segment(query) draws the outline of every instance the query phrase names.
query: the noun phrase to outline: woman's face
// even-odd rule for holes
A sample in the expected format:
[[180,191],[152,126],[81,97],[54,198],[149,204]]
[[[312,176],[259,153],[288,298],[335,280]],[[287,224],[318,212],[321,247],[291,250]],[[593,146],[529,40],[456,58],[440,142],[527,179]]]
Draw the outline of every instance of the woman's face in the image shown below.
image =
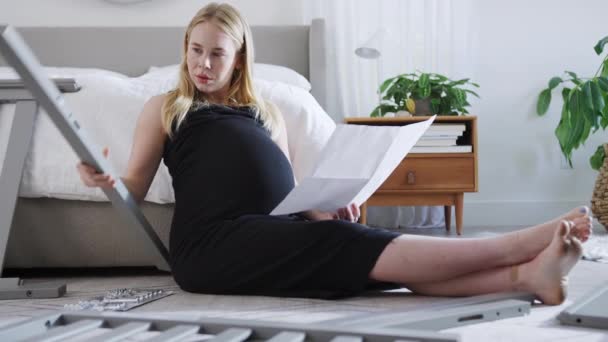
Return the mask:
[[197,25],[192,30],[189,38],[187,54],[187,64],[189,76],[192,81],[198,90],[204,93],[211,102],[225,102],[234,68],[241,68],[241,57],[236,50],[235,42],[217,26],[211,22],[205,22]]

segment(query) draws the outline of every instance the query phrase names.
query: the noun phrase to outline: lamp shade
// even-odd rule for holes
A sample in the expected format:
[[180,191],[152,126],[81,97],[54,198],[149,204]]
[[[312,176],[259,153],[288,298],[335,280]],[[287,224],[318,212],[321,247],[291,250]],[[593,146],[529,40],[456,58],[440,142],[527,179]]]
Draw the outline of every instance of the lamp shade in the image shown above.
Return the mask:
[[362,58],[371,59],[375,59],[379,58],[382,54],[382,44],[384,40],[388,34],[388,30],[385,28],[380,28],[363,44],[354,50],[356,55]]

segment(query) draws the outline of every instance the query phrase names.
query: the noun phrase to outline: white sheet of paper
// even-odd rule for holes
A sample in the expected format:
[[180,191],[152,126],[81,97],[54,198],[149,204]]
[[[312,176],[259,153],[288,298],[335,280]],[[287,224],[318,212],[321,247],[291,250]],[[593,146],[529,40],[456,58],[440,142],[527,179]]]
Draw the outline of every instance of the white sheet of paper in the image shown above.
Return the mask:
[[272,211],[270,215],[281,215],[299,212],[313,209],[325,211],[334,211],[354,203],[359,206],[371,196],[389,176],[428,128],[434,120],[435,115],[428,120],[413,124],[402,126],[388,126],[338,125],[321,153],[317,167],[311,176],[306,178],[288,194],[284,200]]

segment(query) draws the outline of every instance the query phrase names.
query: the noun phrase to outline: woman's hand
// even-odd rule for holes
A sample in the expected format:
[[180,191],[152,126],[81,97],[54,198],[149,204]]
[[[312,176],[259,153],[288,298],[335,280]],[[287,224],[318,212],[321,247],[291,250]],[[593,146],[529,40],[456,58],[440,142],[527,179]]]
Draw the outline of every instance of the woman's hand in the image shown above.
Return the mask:
[[356,204],[352,203],[347,207],[339,209],[337,211],[334,215],[334,219],[339,219],[348,221],[352,222],[356,222],[359,220],[360,216],[360,210],[358,206]]
[[352,222],[358,222],[360,215],[360,211],[358,206],[354,203],[349,206],[344,208],[339,209],[334,213],[326,212],[315,210],[310,210],[302,213],[305,217],[309,219],[314,221],[325,220],[340,219]]
[[[91,187],[109,188],[114,187],[115,181],[110,175],[97,173],[97,171],[91,166],[83,162],[77,163],[77,166],[81,179],[86,186]],[[102,152],[105,158],[107,158],[109,153],[109,148],[105,147]]]

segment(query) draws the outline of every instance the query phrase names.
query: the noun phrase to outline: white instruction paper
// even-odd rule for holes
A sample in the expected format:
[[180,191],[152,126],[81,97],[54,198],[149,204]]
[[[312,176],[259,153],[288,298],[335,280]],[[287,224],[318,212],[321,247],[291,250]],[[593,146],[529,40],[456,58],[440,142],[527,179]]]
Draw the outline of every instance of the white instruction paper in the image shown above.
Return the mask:
[[418,123],[401,126],[338,125],[320,155],[318,164],[312,175],[303,179],[270,214],[281,215],[295,213],[313,209],[329,212],[333,212],[354,203],[359,206],[367,200],[382,184],[399,164],[435,119],[435,115],[427,120]]

